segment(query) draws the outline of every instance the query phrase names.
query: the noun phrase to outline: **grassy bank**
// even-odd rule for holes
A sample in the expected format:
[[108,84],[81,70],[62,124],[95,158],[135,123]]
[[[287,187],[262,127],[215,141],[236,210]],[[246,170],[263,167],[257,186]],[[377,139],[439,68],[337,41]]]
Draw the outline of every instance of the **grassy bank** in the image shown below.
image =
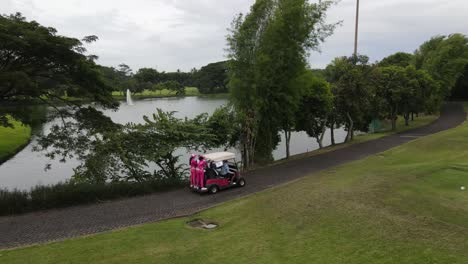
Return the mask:
[[[173,97],[177,96],[175,91],[168,90],[166,90],[156,91],[145,90],[144,92],[136,94],[132,94],[132,98],[135,99],[157,98],[169,97]],[[185,96],[196,96],[201,95],[196,87],[186,87],[185,90],[186,93]],[[117,91],[112,93],[113,97],[120,100],[126,99],[126,93],[122,94],[122,93]]]
[[28,126],[24,126],[19,122],[13,120],[11,121],[15,128],[7,128],[0,125],[0,164],[13,156],[29,142],[31,135],[31,128]]
[[[189,218],[182,218],[51,244],[0,252],[0,262],[5,263],[64,263],[306,263],[409,263],[413,264],[440,263],[468,263],[468,192],[460,190],[460,186],[468,186],[468,123],[458,128],[421,139],[372,157],[337,167],[264,192],[230,202],[208,210]],[[196,217],[217,222],[221,227],[212,231],[193,229],[187,226],[186,222]]]

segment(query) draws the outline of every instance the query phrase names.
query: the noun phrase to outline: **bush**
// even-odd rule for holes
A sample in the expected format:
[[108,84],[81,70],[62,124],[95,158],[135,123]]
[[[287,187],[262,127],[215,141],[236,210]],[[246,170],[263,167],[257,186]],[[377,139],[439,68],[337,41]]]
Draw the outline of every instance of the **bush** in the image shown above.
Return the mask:
[[179,179],[164,179],[160,180],[154,180],[141,183],[131,183],[127,182],[102,184],[91,184],[83,183],[79,184],[65,183],[60,183],[55,185],[43,186],[37,186],[28,191],[12,190],[0,190],[0,216],[16,214],[48,209],[68,207],[83,204],[88,204],[115,199],[149,194],[160,191],[168,190],[183,186],[187,182]]

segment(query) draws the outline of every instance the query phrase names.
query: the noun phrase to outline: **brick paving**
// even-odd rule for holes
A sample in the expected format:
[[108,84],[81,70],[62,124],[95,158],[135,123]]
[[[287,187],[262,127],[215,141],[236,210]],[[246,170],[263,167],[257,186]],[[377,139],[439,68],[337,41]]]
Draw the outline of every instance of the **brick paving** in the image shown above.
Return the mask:
[[0,217],[0,249],[10,248],[61,240],[79,236],[103,232],[134,225],[158,221],[175,217],[191,215],[199,211],[226,201],[264,190],[331,167],[370,156],[421,137],[442,131],[457,126],[466,120],[466,115],[461,104],[449,103],[443,107],[440,118],[430,125],[368,142],[352,145],[348,147],[310,157],[256,170],[245,175],[247,182],[247,187],[227,190],[214,195],[200,195],[192,192],[187,189],[182,189],[140,197],[62,209],[31,213],[15,216]]

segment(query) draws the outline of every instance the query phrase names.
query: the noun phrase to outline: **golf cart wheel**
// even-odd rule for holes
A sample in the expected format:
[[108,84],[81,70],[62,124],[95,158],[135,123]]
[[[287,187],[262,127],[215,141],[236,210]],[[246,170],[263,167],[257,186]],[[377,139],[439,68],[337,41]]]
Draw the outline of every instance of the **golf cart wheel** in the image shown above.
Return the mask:
[[244,178],[240,178],[237,183],[239,187],[244,187],[246,184],[246,182]]
[[219,190],[218,186],[214,185],[209,188],[209,193],[212,194],[216,194]]

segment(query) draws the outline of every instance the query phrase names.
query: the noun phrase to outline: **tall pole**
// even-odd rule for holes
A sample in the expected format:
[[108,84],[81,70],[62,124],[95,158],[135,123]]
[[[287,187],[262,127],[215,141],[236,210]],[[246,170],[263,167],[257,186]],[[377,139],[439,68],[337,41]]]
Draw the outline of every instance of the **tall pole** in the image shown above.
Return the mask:
[[357,0],[356,13],[356,18],[355,31],[355,35],[354,52],[354,56],[357,57],[358,51],[358,39],[359,21],[359,8],[360,2],[361,1]]

